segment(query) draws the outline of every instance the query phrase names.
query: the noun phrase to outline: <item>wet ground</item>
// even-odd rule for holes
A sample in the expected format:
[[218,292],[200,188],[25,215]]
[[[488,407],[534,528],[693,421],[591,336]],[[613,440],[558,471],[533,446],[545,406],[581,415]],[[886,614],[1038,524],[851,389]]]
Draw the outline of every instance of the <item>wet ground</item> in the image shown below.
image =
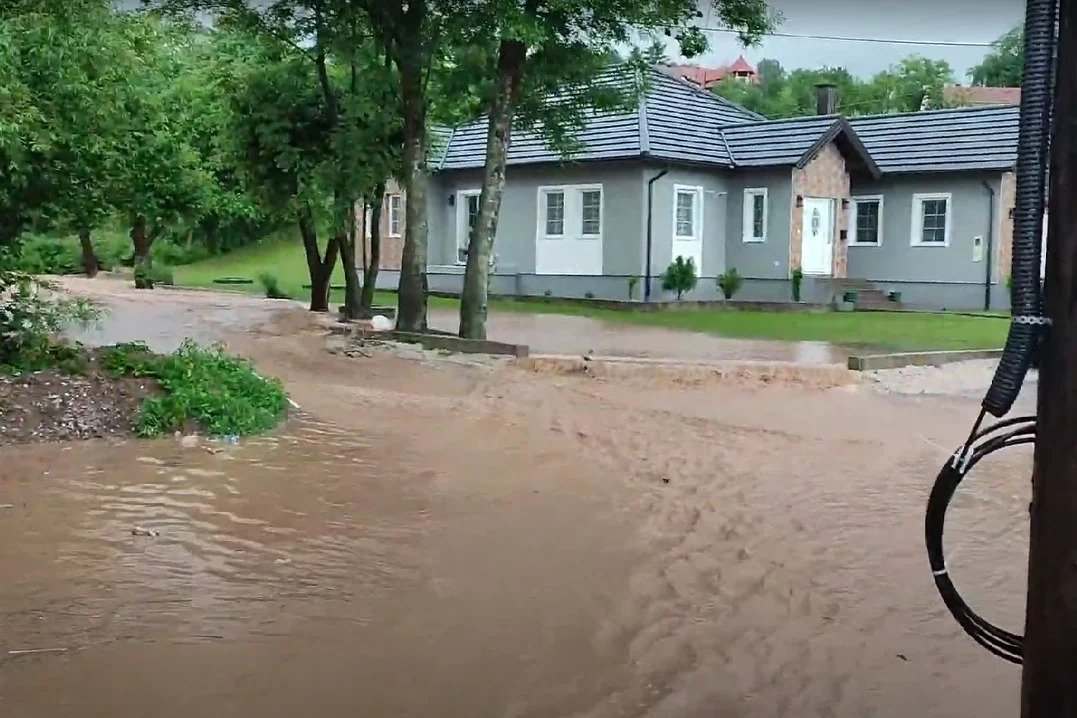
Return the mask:
[[[203,328],[256,359],[262,371],[282,377],[302,410],[276,435],[231,446],[182,447],[177,441],[24,446],[0,451],[0,716],[66,716],[543,716],[1016,716],[1020,673],[965,639],[935,594],[923,547],[923,505],[935,472],[968,428],[977,403],[966,396],[897,396],[857,387],[822,390],[801,386],[633,378],[620,381],[527,372],[511,366],[439,366],[382,354],[350,359],[321,352],[322,336],[303,312],[251,306],[244,299]],[[987,462],[957,499],[946,537],[952,571],[970,601],[1002,626],[1020,630],[1025,580],[1029,457],[1021,452]],[[152,315],[159,332],[202,311],[171,294],[182,307]],[[147,304],[125,295],[112,300],[124,326],[136,325]],[[132,536],[137,525],[160,535]]]

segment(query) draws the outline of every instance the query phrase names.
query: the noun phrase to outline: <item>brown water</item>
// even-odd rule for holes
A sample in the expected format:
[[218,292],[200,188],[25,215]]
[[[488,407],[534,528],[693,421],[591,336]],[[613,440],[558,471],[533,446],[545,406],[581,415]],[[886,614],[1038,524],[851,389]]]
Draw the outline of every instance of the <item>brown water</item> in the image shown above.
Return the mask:
[[[267,373],[281,376],[305,411],[277,434],[212,453],[167,441],[19,447],[0,450],[0,527],[0,716],[320,716],[693,717],[730,716],[1015,716],[1018,705],[1019,670],[986,654],[961,633],[936,595],[923,550],[923,506],[934,475],[975,414],[975,402],[956,398],[887,397],[859,390],[550,376],[507,367],[432,366],[381,355],[359,361],[325,355],[300,312],[256,332],[228,337]],[[1025,579],[1029,456],[1020,452],[983,463],[957,498],[947,533],[949,561],[962,592],[994,622],[1020,631]],[[159,530],[157,537],[130,535],[133,526]],[[140,311],[138,304],[119,302],[116,315]]]
[[[706,333],[613,323],[580,316],[522,313],[499,313],[495,311],[488,318],[489,336],[500,341],[529,345],[533,353],[572,354],[589,354],[624,357],[673,358],[689,360],[748,360],[794,362],[805,364],[845,364],[853,349],[824,342],[812,341],[792,342],[728,338]],[[459,323],[459,313],[445,310],[435,310],[430,313],[431,327],[456,333]]]

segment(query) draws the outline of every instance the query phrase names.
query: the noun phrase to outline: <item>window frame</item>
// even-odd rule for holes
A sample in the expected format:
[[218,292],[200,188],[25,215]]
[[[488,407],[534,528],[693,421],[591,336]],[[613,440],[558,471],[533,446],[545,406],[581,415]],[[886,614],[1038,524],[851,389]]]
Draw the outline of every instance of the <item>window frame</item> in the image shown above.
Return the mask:
[[[852,234],[848,246],[871,247],[881,247],[883,243],[885,197],[881,195],[863,195],[851,197],[851,209],[850,226],[852,230]],[[875,201],[878,205],[876,235],[876,242],[860,242],[858,234],[859,203],[867,203]]]
[[[389,193],[387,199],[388,210],[387,217],[388,222],[387,235],[391,238],[398,238],[402,236],[404,204],[402,193]],[[394,222],[396,225],[396,231],[394,231]],[[394,199],[396,205],[394,208]]]
[[[953,219],[953,206],[952,193],[914,193],[912,199],[911,230],[910,238],[912,247],[923,247],[946,248],[950,246],[951,242]],[[923,202],[928,201],[937,201],[946,200],[946,206],[944,236],[943,242],[923,242],[924,221],[923,212]]]
[[[601,238],[604,230],[605,214],[604,210],[605,194],[601,185],[596,185],[592,186],[580,186],[574,190],[578,194],[579,202],[578,222],[579,230],[579,238],[584,239],[594,239]],[[598,216],[599,228],[597,233],[585,233],[584,231],[583,195],[590,192],[598,192],[599,196]]]
[[[742,220],[742,243],[765,243],[767,239],[769,218],[769,203],[768,190],[765,186],[743,189]],[[763,200],[763,217],[762,236],[757,238],[754,234],[754,205],[756,196],[761,196]]]
[[[536,214],[536,236],[541,239],[557,241],[566,239],[593,241],[603,239],[605,228],[605,191],[602,183],[587,183],[585,184],[545,185],[537,188]],[[595,234],[584,234],[583,229],[583,193],[599,191],[600,200],[599,207],[599,232]],[[547,234],[547,199],[549,195],[561,193],[563,197],[562,234]]]
[[[704,191],[702,186],[675,184],[673,188],[672,217],[672,238],[677,241],[701,241],[703,236],[703,223],[704,219],[703,204]],[[693,235],[681,235],[678,231],[678,199],[681,194],[687,194],[693,196],[692,217],[692,225]]]
[[469,209],[468,202],[471,197],[481,197],[481,188],[469,188],[456,191],[456,204],[457,212],[456,223],[457,231],[454,264],[458,266],[466,266],[466,259],[460,260],[460,250],[466,251],[469,247],[471,231],[468,222]]

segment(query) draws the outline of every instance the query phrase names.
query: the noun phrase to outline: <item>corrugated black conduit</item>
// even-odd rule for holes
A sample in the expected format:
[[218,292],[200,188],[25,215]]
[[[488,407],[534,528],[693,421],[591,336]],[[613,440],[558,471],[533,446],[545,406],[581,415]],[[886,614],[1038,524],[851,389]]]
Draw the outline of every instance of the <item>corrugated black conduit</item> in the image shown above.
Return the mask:
[[996,627],[975,613],[959,594],[950,577],[942,549],[946,510],[960,483],[979,462],[995,451],[1036,442],[1036,416],[1005,419],[985,429],[980,429],[988,413],[1000,418],[1009,412],[1017,398],[1048,321],[1043,315],[1043,293],[1040,281],[1042,238],[1055,65],[1058,0],[1027,0],[1025,30],[1025,62],[1016,171],[1017,178],[1013,259],[1012,321],[1005,350],[980,413],[965,444],[957,450],[938,475],[927,505],[925,535],[929,560],[935,582],[945,604],[960,625],[978,643],[994,654],[1014,663],[1022,663],[1023,637]]

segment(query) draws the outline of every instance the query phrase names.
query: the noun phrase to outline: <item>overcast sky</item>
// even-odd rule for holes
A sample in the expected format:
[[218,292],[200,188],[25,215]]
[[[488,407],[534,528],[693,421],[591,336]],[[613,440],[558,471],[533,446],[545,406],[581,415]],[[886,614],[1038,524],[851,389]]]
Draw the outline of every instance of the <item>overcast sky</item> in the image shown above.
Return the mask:
[[[929,41],[992,42],[1023,19],[1024,3],[1020,0],[809,0],[769,0],[769,4],[783,13],[784,21],[779,32]],[[712,52],[695,60],[697,64],[718,65],[732,61],[741,51],[753,64],[764,58],[776,58],[788,69],[843,65],[856,75],[869,75],[884,69],[908,55],[916,53],[935,59],[945,59],[951,64],[959,81],[967,83],[966,72],[980,61],[988,49],[972,47],[915,46],[877,43],[836,42],[810,39],[767,37],[759,46],[744,50],[734,35],[711,32],[709,36]],[[702,5],[710,6],[709,0],[701,0]],[[706,24],[717,26],[713,19]]]

